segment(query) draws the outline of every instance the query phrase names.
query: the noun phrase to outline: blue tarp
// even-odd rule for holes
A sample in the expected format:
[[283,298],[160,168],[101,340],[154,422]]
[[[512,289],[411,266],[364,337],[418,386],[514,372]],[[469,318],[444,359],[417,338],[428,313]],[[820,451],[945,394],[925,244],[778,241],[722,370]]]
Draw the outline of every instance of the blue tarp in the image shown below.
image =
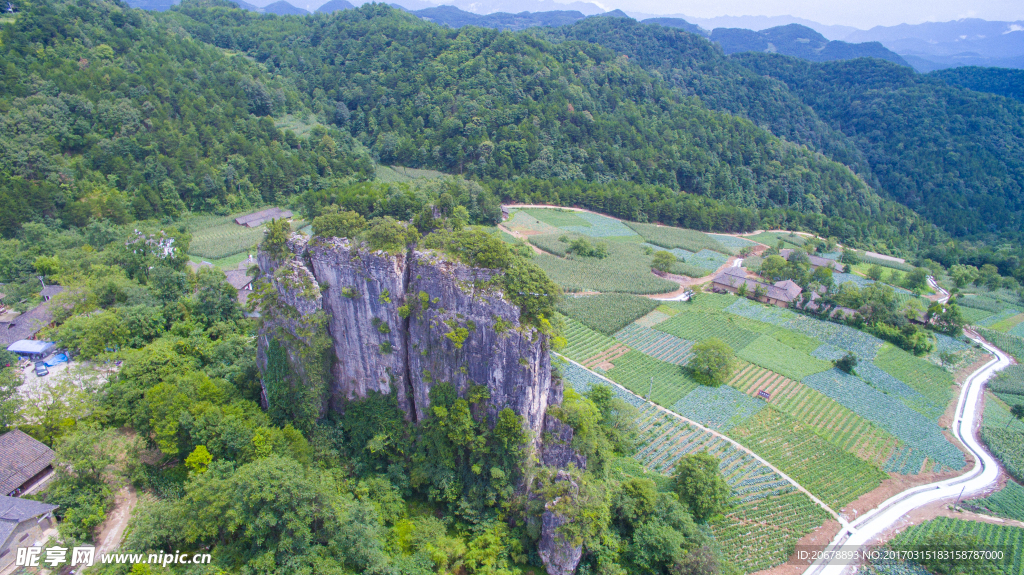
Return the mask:
[[44,363],[48,367],[53,367],[61,363],[68,362],[69,358],[64,354],[58,354],[49,360]]
[[6,347],[8,351],[21,355],[38,355],[47,353],[56,345],[52,342],[33,340],[19,340]]

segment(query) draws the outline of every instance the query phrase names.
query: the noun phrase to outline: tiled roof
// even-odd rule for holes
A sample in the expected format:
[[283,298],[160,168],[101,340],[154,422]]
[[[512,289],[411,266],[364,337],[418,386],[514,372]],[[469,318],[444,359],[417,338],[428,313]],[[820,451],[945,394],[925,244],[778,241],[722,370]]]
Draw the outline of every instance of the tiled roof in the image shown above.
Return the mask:
[[0,545],[7,547],[8,539],[20,523],[46,514],[57,508],[58,506],[16,497],[0,496]]
[[39,294],[45,298],[51,297],[64,291],[64,287],[60,285],[45,285]]
[[739,287],[741,283],[746,283],[748,294],[753,294],[758,287],[764,288],[768,298],[789,303],[797,298],[803,290],[799,286],[790,280],[786,280],[772,285],[750,279],[744,278],[729,271],[738,268],[728,268],[713,278],[713,283],[724,285],[735,288]]
[[55,455],[53,450],[20,430],[15,429],[0,436],[0,494],[7,494],[22,486],[26,482],[50,465]]
[[50,308],[51,302],[45,302],[7,322],[0,322],[0,347],[6,347],[16,341],[24,339],[30,339],[43,328],[53,322],[53,317]]
[[229,269],[230,270],[225,270],[226,280],[233,287],[238,291],[247,285],[253,280],[253,276],[247,274],[246,270],[240,269],[233,270]]
[[236,224],[243,225],[250,227],[256,227],[269,220],[274,219],[288,218],[293,215],[291,211],[274,207],[240,217],[234,219]]

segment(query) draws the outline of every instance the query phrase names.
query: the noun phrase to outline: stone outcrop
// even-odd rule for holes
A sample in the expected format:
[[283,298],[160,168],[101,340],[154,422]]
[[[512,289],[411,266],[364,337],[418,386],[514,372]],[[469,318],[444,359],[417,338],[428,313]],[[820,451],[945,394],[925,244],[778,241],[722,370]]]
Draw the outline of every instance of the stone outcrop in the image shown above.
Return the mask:
[[[547,413],[548,407],[562,403],[562,387],[552,383],[548,336],[520,322],[520,311],[491,280],[499,271],[468,266],[438,252],[411,249],[399,254],[375,252],[347,239],[292,236],[286,255],[275,257],[261,251],[258,258],[261,276],[275,304],[262,310],[264,321],[258,342],[258,363],[265,373],[269,344],[274,338],[285,347],[289,364],[300,382],[306,382],[303,354],[292,348],[309,344],[325,330],[329,338],[330,372],[320,407],[321,416],[329,409],[343,411],[347,400],[364,397],[370,392],[393,393],[408,418],[416,423],[428,417],[430,389],[439,382],[450,382],[463,398],[474,384],[488,388],[488,416],[493,424],[499,411],[508,407],[521,416],[531,435],[538,460],[545,466],[586,468],[586,460],[571,448],[573,429]],[[580,560],[582,549],[563,540],[555,531],[566,520],[548,509],[542,515],[541,555],[550,573],[571,574]]]
[[[334,361],[325,408],[342,409],[346,400],[365,396],[368,392],[393,393],[411,421],[423,421],[429,410],[429,390],[438,382],[450,382],[462,397],[473,384],[488,388],[490,417],[507,407],[519,414],[537,442],[545,431],[547,405],[561,403],[561,389],[552,385],[548,336],[519,322],[519,311],[490,280],[500,271],[470,267],[436,251],[409,250],[399,254],[372,251],[347,239],[294,237],[288,242],[290,257],[275,259],[261,251],[258,260],[263,276],[270,281],[280,303],[295,309],[293,314],[280,314],[266,320],[261,345],[265,347],[269,333],[281,327],[302,341],[302,318],[322,311],[333,347]],[[547,423],[558,447],[550,453],[540,453],[543,462],[563,466],[572,460],[582,467],[583,461],[567,447],[572,429],[556,421]]]
[[[551,510],[558,504],[559,500],[555,499],[547,504],[541,518],[541,537],[538,543],[538,553],[544,564],[549,575],[570,575],[574,571],[582,556],[582,545],[573,545],[558,529],[569,522],[564,516]],[[564,482],[568,484],[568,493],[562,497],[576,497],[580,489],[567,472],[559,471],[554,481],[558,483]]]

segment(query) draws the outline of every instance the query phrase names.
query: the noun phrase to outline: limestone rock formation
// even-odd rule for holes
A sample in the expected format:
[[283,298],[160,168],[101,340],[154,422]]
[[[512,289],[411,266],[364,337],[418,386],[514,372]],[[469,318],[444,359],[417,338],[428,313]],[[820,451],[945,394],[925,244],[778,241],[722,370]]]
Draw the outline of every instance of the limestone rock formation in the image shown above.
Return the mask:
[[[582,545],[573,545],[558,529],[568,522],[567,518],[551,510],[558,503],[557,499],[548,503],[541,517],[541,537],[538,543],[538,553],[542,560],[549,575],[569,575],[573,573],[582,556]],[[575,497],[579,493],[579,488],[568,473],[559,470],[554,482],[568,482],[568,490],[567,497]]]
[[[303,320],[321,311],[333,351],[333,367],[323,408],[343,409],[344,400],[365,396],[370,391],[395,394],[401,407],[411,421],[421,421],[428,415],[430,387],[439,382],[450,382],[462,397],[473,384],[488,388],[490,417],[507,407],[520,414],[537,442],[545,431],[546,406],[561,402],[561,389],[552,385],[548,335],[520,323],[520,311],[490,281],[498,271],[465,265],[437,251],[412,249],[400,254],[373,251],[348,239],[292,237],[288,242],[289,256],[278,260],[261,251],[258,260],[263,277],[268,279],[277,297],[277,307],[292,308],[291,313],[266,314],[260,345],[264,347],[279,328],[304,342]],[[583,462],[567,446],[572,430],[556,421],[547,425],[554,430],[559,448],[540,454],[544,463],[561,467],[573,460],[582,467]]]

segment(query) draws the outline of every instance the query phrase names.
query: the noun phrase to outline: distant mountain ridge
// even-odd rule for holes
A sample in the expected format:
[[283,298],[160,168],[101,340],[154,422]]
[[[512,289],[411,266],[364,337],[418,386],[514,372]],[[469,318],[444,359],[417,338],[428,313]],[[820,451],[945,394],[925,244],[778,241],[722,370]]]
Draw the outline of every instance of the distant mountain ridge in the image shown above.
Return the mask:
[[727,28],[716,28],[710,34],[710,40],[718,43],[726,54],[746,52],[768,52],[797,57],[816,62],[847,60],[864,57],[877,58],[905,66],[910,66],[904,59],[878,42],[852,43],[841,41],[831,41],[811,28],[798,24],[790,24],[761,31]]

